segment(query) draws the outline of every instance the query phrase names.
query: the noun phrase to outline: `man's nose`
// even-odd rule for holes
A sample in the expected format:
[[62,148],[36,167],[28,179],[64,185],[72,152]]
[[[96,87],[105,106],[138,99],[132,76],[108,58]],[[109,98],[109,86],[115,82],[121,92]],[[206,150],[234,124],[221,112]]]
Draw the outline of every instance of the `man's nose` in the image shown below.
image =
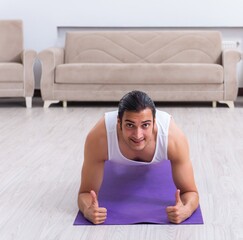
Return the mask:
[[143,137],[143,130],[140,128],[136,128],[135,132],[135,136],[138,140],[139,139]]

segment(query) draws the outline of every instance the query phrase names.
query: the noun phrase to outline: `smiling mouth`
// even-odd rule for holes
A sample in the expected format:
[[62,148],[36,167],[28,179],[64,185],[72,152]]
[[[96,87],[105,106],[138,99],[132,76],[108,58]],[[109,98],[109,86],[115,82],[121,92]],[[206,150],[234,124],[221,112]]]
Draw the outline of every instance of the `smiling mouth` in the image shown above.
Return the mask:
[[139,144],[144,141],[144,137],[143,139],[131,139],[132,142],[136,144]]

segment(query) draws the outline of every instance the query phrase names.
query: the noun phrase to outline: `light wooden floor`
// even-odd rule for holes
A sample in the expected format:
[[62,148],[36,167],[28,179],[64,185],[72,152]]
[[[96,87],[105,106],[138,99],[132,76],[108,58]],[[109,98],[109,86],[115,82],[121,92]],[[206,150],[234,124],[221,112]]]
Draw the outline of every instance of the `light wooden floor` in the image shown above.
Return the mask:
[[243,98],[238,98],[235,109],[230,109],[223,105],[213,109],[210,104],[161,104],[157,107],[172,114],[177,122],[188,136],[196,180],[200,194],[200,202],[205,223],[204,225],[144,225],[110,226],[72,226],[73,222],[78,210],[76,202],[80,178],[84,140],[88,131],[105,112],[116,109],[115,105],[101,106],[97,107],[72,104],[65,109],[58,105],[45,109],[37,102],[32,109],[24,109],[24,103],[0,101],[0,240],[7,240],[13,239],[24,240],[55,239],[62,240],[83,239],[90,240],[97,239],[101,240],[164,239],[199,239],[239,239],[243,240]]

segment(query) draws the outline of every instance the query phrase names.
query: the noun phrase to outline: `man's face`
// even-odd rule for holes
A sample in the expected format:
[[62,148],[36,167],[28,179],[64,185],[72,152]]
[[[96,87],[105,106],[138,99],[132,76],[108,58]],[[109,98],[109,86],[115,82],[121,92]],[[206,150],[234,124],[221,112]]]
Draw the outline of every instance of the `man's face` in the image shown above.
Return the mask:
[[147,108],[146,109],[139,112],[135,112],[125,111],[122,120],[122,124],[121,124],[119,119],[118,118],[118,123],[121,128],[122,136],[124,141],[128,146],[131,149],[137,151],[143,150],[151,140],[153,136],[153,130],[154,124],[153,117],[151,109]]

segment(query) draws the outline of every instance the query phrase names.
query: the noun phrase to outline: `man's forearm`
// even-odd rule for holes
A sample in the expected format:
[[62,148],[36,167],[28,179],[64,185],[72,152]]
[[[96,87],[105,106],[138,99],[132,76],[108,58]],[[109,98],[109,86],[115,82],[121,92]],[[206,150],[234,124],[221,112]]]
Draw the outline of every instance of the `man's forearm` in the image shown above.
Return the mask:
[[92,203],[92,199],[91,194],[87,192],[88,193],[79,193],[78,198],[78,206],[80,211],[84,214],[85,209],[89,208]]
[[184,205],[188,210],[188,216],[189,218],[192,214],[197,208],[199,204],[199,196],[197,192],[187,192],[182,194],[181,193],[181,198],[182,202]]

